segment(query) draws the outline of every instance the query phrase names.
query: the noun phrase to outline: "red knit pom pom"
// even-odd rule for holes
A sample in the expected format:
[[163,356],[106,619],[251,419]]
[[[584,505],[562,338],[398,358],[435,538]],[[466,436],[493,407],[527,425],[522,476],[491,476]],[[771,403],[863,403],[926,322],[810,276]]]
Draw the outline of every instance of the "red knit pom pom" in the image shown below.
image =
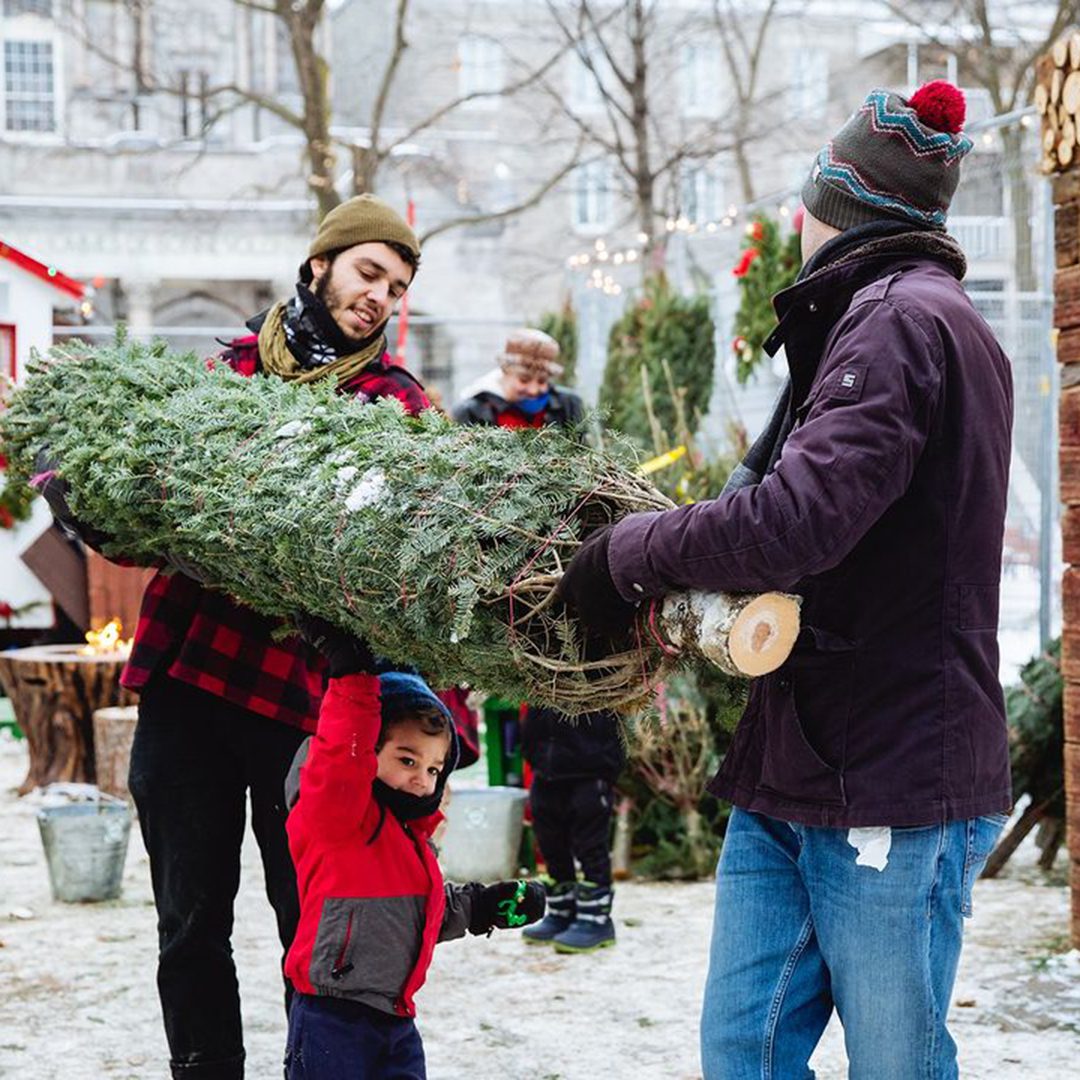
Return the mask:
[[936,130],[954,134],[960,132],[966,115],[966,105],[963,93],[955,85],[943,80],[934,80],[924,85],[912,95],[908,102],[909,107],[915,110],[920,121],[927,126]]

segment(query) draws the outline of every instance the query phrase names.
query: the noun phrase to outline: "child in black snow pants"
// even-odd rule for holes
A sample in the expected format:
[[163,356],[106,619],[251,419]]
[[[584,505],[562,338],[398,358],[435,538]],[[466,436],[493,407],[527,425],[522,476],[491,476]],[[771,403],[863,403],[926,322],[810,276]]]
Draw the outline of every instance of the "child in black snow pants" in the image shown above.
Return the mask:
[[538,884],[521,881],[462,885],[444,884],[431,841],[447,776],[458,760],[458,742],[448,710],[418,675],[397,671],[374,675],[375,661],[368,647],[318,619],[303,619],[303,633],[326,655],[330,676],[315,736],[302,745],[285,786],[287,801],[295,802],[286,825],[297,874],[301,913],[296,936],[284,968],[296,992],[290,1008],[285,1080],[422,1080],[426,1076],[423,1046],[414,1021],[414,995],[423,984],[436,942],[531,923],[544,913],[544,892]]
[[[625,764],[625,752],[616,713],[597,711],[572,720],[551,709],[531,707],[526,712],[522,741],[524,756],[533,769],[530,802],[536,838],[547,867],[547,917],[522,933],[527,943],[552,943],[558,952],[591,952],[616,943],[611,911],[613,898],[610,845],[610,830],[614,799],[614,783]],[[575,861],[580,864],[583,880],[578,882]]]

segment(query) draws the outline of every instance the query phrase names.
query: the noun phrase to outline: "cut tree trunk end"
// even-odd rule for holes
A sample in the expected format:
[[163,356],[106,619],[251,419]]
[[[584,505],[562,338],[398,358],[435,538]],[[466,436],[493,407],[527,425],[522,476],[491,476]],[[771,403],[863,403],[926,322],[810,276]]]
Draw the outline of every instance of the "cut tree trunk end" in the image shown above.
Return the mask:
[[53,782],[96,782],[92,714],[101,707],[135,704],[135,695],[119,686],[119,678],[127,657],[121,653],[82,655],[74,645],[52,645],[27,648],[0,653],[0,682],[11,701],[17,722],[26,736],[30,758],[28,775],[18,789],[20,795]]
[[672,594],[664,600],[661,616],[662,627],[674,646],[700,655],[732,676],[756,677],[776,670],[788,658],[799,632],[800,597],[776,592],[754,595],[709,594],[698,592]]

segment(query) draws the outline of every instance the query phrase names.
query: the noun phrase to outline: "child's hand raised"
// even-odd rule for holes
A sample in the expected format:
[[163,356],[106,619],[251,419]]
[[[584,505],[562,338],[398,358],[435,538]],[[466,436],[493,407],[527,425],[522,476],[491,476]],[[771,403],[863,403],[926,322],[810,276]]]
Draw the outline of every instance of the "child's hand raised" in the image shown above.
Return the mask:
[[469,930],[473,935],[488,934],[494,929],[519,928],[539,920],[544,914],[546,902],[544,890],[539,883],[522,880],[501,881],[479,889],[474,895]]

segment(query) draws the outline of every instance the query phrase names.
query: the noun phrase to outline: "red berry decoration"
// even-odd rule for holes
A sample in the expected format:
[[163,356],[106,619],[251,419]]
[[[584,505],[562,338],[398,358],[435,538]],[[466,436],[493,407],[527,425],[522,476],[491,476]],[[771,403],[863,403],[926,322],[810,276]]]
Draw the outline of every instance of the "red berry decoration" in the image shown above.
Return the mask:
[[963,93],[954,85],[944,80],[935,80],[925,84],[908,100],[908,104],[916,113],[921,122],[932,129],[953,134],[960,132],[966,115],[966,105]]

